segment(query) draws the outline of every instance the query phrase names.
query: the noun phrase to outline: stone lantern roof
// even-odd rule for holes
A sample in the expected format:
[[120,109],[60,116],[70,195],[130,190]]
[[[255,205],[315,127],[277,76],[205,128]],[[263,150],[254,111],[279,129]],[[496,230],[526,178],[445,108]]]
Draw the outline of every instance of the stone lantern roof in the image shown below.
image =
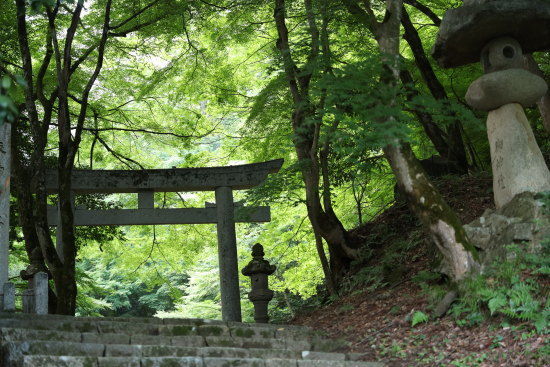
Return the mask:
[[497,38],[504,37],[511,37],[517,40],[526,54],[541,50],[550,49],[550,1],[546,0],[464,0],[463,6],[447,11],[442,21],[432,55],[443,68],[453,68],[479,61],[482,50],[487,43]]
[[258,243],[253,246],[252,251],[253,260],[247,265],[241,271],[243,275],[247,276],[251,276],[257,274],[263,274],[270,275],[274,273],[276,269],[276,266],[272,265],[266,260],[264,258],[265,253],[261,244]]

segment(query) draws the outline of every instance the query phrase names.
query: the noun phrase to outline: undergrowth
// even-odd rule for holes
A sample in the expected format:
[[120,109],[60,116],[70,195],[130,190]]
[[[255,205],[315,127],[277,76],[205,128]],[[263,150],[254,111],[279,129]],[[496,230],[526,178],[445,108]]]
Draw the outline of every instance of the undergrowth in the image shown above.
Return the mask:
[[[534,253],[527,250],[525,244],[515,244],[507,246],[507,258],[495,261],[481,274],[464,281],[461,285],[461,298],[451,308],[449,312],[455,319],[458,326],[473,326],[489,319],[501,320],[502,326],[509,326],[514,323],[521,322],[535,328],[538,333],[548,333],[549,329],[550,309],[549,289],[550,263],[550,237],[540,243],[540,249]],[[543,202],[543,210],[550,215],[550,192],[540,193],[538,198]],[[442,291],[432,289],[432,293],[440,297]]]
[[490,318],[502,319],[502,325],[506,326],[515,322],[525,322],[535,327],[538,333],[548,333],[550,310],[550,303],[548,297],[548,290],[544,283],[548,282],[550,258],[550,241],[546,241],[542,246],[540,253],[534,254],[525,252],[521,245],[508,245],[508,259],[494,263],[482,274],[467,280],[462,284],[461,297],[450,309],[450,313],[455,319],[458,326],[472,326],[480,323]]

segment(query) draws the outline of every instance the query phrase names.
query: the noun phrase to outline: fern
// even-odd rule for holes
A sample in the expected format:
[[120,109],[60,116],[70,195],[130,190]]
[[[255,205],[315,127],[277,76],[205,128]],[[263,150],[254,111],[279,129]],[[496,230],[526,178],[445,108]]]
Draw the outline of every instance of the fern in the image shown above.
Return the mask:
[[470,279],[463,284],[463,298],[453,306],[450,312],[456,319],[459,326],[470,326],[483,321],[483,315],[488,310],[489,316],[503,316],[510,320],[518,320],[524,322],[531,322],[539,333],[543,333],[548,329],[550,313],[550,308],[547,300],[545,305],[540,301],[545,299],[544,293],[540,288],[537,278],[547,276],[549,267],[548,245],[543,245],[543,252],[536,255],[527,253],[518,245],[508,246],[508,252],[515,255],[511,260],[498,262],[488,269],[486,273]]
[[411,319],[411,324],[413,327],[418,324],[427,322],[429,320],[429,316],[421,311],[415,311]]

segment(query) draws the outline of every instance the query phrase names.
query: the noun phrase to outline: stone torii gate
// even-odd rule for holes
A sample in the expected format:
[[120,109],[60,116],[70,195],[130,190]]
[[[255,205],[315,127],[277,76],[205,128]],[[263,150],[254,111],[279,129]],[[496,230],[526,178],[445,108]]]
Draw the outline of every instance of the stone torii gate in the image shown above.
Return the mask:
[[[74,226],[133,225],[195,224],[217,224],[217,229],[222,313],[223,321],[241,321],[241,311],[238,272],[237,248],[235,226],[235,222],[270,222],[270,210],[269,206],[259,207],[247,207],[236,205],[233,200],[233,190],[249,189],[264,182],[268,174],[278,172],[283,163],[282,159],[259,163],[220,167],[159,169],[147,170],[75,170],[72,175],[72,191],[75,195],[98,193],[138,193],[138,209],[125,209],[91,210],[79,208],[74,209]],[[154,192],[184,192],[186,191],[215,191],[216,204],[207,203],[205,208],[182,208],[160,209],[154,207]],[[48,193],[56,194],[58,186],[58,170],[47,171],[46,186]],[[48,212],[48,222],[52,227],[60,224],[58,207],[49,207]],[[61,250],[58,236],[58,252]]]

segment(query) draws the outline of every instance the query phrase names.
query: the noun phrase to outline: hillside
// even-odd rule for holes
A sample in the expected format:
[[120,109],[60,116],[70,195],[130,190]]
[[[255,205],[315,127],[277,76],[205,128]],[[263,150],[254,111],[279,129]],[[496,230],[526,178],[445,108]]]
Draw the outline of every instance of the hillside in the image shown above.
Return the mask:
[[[362,237],[369,243],[373,253],[367,263],[362,266],[351,282],[360,286],[337,301],[313,311],[299,315],[292,323],[310,326],[324,330],[332,337],[344,338],[350,342],[352,351],[366,353],[366,359],[384,360],[392,366],[541,366],[549,364],[547,337],[536,334],[525,322],[501,326],[502,318],[495,318],[470,327],[463,325],[469,322],[448,315],[438,320],[411,326],[411,317],[415,311],[422,311],[428,314],[434,304],[433,298],[442,297],[438,287],[444,281],[429,271],[435,252],[430,247],[416,220],[404,205],[394,205],[370,222],[354,230],[354,234]],[[487,177],[448,177],[437,181],[437,185],[451,206],[459,213],[463,223],[468,223],[492,206],[491,180]],[[394,249],[392,257],[387,255],[388,247]],[[542,288],[548,291],[548,283]]]

